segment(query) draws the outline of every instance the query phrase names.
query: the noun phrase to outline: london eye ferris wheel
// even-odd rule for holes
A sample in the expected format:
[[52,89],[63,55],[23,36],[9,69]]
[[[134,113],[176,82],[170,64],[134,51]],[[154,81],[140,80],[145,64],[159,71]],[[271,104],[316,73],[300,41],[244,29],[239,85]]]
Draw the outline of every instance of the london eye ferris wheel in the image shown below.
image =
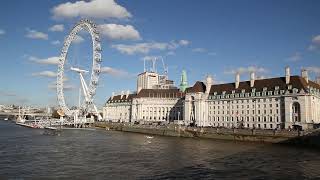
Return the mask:
[[[66,116],[72,117],[77,116],[85,116],[89,113],[93,113],[97,115],[99,119],[102,119],[93,101],[94,95],[95,95],[99,79],[100,72],[102,59],[101,53],[102,49],[101,48],[99,32],[98,32],[96,24],[90,20],[84,19],[78,22],[72,29],[68,36],[65,38],[62,50],[59,59],[57,78],[57,95],[58,101],[60,108]],[[90,72],[84,69],[80,69],[80,67],[72,66],[68,69],[65,65],[67,60],[68,51],[71,44],[75,39],[80,30],[84,30],[90,33],[92,44],[92,51],[93,49],[92,58],[92,64],[90,80],[88,83],[85,81],[84,74]],[[68,107],[66,103],[64,89],[64,85],[65,73],[67,69],[79,74],[81,88],[83,95],[84,99],[76,110]]]

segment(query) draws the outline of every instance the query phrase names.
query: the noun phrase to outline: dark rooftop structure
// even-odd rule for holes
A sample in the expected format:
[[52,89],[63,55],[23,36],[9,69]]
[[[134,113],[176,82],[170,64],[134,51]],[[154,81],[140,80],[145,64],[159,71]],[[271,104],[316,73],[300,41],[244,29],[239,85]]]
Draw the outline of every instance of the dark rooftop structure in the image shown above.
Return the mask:
[[[215,92],[218,94],[222,94],[224,91],[227,95],[233,92],[231,91],[235,91],[235,93],[239,93],[243,90],[245,90],[245,92],[252,92],[252,89],[255,89],[256,92],[260,92],[263,91],[263,88],[267,88],[267,91],[271,90],[275,90],[275,86],[279,88],[279,90],[284,90],[288,89],[288,85],[291,85],[293,90],[295,88],[299,90],[304,89],[302,90],[307,90],[309,85],[309,87],[311,87],[315,88],[320,89],[320,85],[314,82],[309,80],[308,82],[303,78],[299,76],[292,76],[291,75],[289,84],[286,84],[286,79],[285,77],[281,77],[265,79],[256,80],[254,81],[254,85],[252,88],[250,85],[250,81],[243,81],[239,83],[239,87],[237,88],[235,87],[235,83],[231,83],[221,84],[212,85],[210,89],[210,94],[213,94]],[[197,81],[193,86],[186,89],[186,93],[205,92],[206,90],[206,86],[203,82]]]

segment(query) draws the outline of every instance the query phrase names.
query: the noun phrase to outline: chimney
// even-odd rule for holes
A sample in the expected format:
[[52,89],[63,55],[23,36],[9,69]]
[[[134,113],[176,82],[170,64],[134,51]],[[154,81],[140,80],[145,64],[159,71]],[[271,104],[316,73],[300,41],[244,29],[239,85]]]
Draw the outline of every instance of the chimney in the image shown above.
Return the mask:
[[130,91],[128,89],[126,92],[126,97],[127,99],[130,93]]
[[287,66],[285,69],[285,72],[286,84],[289,84],[290,82],[290,67]]
[[255,72],[250,72],[250,86],[251,88],[254,87],[255,77]]
[[112,96],[111,99],[113,99],[115,95],[115,92],[112,92]]
[[206,92],[204,93],[209,94],[211,87],[213,83],[212,77],[209,75],[206,77]]
[[236,73],[235,80],[235,87],[236,89],[239,88],[240,80],[240,74],[238,73]]
[[302,69],[301,72],[301,77],[305,79],[308,84],[309,77],[308,79],[308,71],[306,69]]
[[122,99],[124,95],[124,91],[121,91],[121,99]]

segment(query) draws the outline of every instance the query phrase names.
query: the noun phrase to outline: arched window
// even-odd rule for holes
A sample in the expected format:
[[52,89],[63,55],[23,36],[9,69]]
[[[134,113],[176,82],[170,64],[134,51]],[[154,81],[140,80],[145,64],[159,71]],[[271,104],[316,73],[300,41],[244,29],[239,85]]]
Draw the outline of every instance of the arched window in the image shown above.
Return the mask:
[[293,122],[301,122],[301,117],[300,104],[298,102],[294,102],[292,105],[292,112]]

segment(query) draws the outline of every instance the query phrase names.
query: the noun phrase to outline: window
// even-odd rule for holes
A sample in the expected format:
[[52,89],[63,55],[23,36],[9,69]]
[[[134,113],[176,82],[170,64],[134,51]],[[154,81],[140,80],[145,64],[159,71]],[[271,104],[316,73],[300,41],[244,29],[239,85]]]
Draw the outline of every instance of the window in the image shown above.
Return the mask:
[[270,126],[271,130],[273,127],[271,123]]
[[266,126],[268,125],[264,124],[264,128],[268,127]]
[[270,122],[272,122],[272,117],[270,117]]
[[264,117],[264,122],[266,122],[266,117]]

